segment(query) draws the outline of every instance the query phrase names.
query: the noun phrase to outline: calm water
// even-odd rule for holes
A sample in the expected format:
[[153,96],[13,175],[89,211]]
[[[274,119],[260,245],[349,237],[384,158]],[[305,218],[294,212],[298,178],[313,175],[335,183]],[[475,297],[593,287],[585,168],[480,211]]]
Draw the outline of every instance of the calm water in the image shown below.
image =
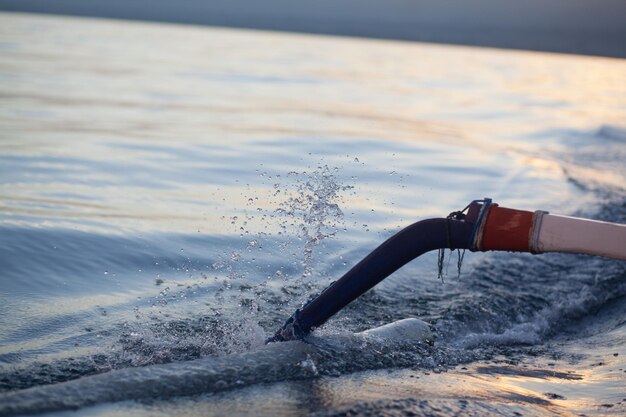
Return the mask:
[[[126,368],[172,362],[184,366],[199,358],[227,361],[254,350],[305,300],[336,279],[395,231],[419,219],[442,216],[486,195],[505,206],[626,222],[626,61],[620,60],[366,40],[53,17],[0,14],[0,390],[14,391]],[[622,414],[626,409],[626,264],[575,255],[467,254],[460,278],[453,259],[444,282],[437,280],[436,254],[429,254],[402,269],[328,323],[319,333],[330,336],[366,329],[406,317],[419,317],[434,326],[436,345],[313,358],[315,373],[286,372],[273,380],[242,369],[236,390],[217,387],[201,395],[83,408],[84,415],[300,415],[351,412],[396,415],[404,410],[423,415],[447,415],[459,410],[481,414]]]

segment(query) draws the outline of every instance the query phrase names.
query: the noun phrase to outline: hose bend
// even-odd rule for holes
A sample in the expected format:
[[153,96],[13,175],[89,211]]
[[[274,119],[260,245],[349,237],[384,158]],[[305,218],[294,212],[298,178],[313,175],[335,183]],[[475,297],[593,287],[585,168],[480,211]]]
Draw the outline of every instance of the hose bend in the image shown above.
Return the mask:
[[283,341],[301,338],[315,328],[320,326],[344,307],[410,261],[426,252],[437,249],[470,249],[475,224],[449,218],[435,218],[417,222],[400,231],[383,243],[338,280],[332,283],[316,297],[295,312],[268,342]]

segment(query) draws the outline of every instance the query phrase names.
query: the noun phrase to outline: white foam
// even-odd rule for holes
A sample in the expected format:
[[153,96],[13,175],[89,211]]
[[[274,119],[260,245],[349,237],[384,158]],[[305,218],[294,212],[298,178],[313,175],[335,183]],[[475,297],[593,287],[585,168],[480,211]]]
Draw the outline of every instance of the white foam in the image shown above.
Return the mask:
[[428,325],[424,322],[415,318],[407,318],[375,328],[356,334],[362,336],[378,338],[390,342],[416,342],[433,341],[433,335]]

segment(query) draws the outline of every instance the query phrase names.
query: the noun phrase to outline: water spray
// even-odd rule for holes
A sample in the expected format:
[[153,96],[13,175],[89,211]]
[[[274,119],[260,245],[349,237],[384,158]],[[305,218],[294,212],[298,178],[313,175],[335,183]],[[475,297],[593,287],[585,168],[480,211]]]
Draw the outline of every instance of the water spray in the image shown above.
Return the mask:
[[[573,217],[550,214],[540,210],[533,212],[502,207],[486,198],[473,201],[462,210],[454,212],[445,218],[438,218],[423,220],[406,227],[383,243],[338,280],[333,282],[317,296],[310,300],[293,314],[268,342],[284,341],[300,339],[325,322],[347,305],[407,263],[426,252],[439,249],[440,276],[443,258],[441,250],[500,251],[525,252],[536,254],[551,252],[561,252],[593,255],[622,260],[626,260],[626,225]],[[463,256],[459,255],[459,268]]]

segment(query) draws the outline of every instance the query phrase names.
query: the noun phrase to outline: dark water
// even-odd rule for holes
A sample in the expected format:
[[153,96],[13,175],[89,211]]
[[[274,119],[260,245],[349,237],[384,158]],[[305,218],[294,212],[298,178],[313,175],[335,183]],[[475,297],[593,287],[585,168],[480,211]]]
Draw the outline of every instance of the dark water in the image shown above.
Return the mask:
[[[340,276],[393,232],[415,221],[460,209],[473,199],[489,196],[505,206],[626,222],[626,109],[624,80],[626,61],[607,59],[159,25],[7,15],[0,15],[0,388],[5,393],[31,388],[34,397],[41,396],[45,385],[84,378],[85,392],[117,391],[114,378],[91,384],[90,375],[168,363],[165,368],[145,368],[148,375],[166,374],[181,395],[164,400],[157,390],[150,400],[80,409],[87,415],[225,415],[339,415],[343,413],[449,415],[459,411],[476,415],[621,413],[625,410],[626,266],[623,262],[573,255],[467,254],[459,278],[453,253],[443,282],[437,279],[437,254],[428,254],[404,268],[345,309],[317,333],[320,349],[296,369],[258,354],[265,340],[302,302]],[[350,334],[407,317],[417,317],[432,325],[436,344],[364,345],[340,342]],[[212,374],[206,389],[184,391],[185,375],[197,366]],[[10,394],[1,394],[0,406],[9,404]]]

